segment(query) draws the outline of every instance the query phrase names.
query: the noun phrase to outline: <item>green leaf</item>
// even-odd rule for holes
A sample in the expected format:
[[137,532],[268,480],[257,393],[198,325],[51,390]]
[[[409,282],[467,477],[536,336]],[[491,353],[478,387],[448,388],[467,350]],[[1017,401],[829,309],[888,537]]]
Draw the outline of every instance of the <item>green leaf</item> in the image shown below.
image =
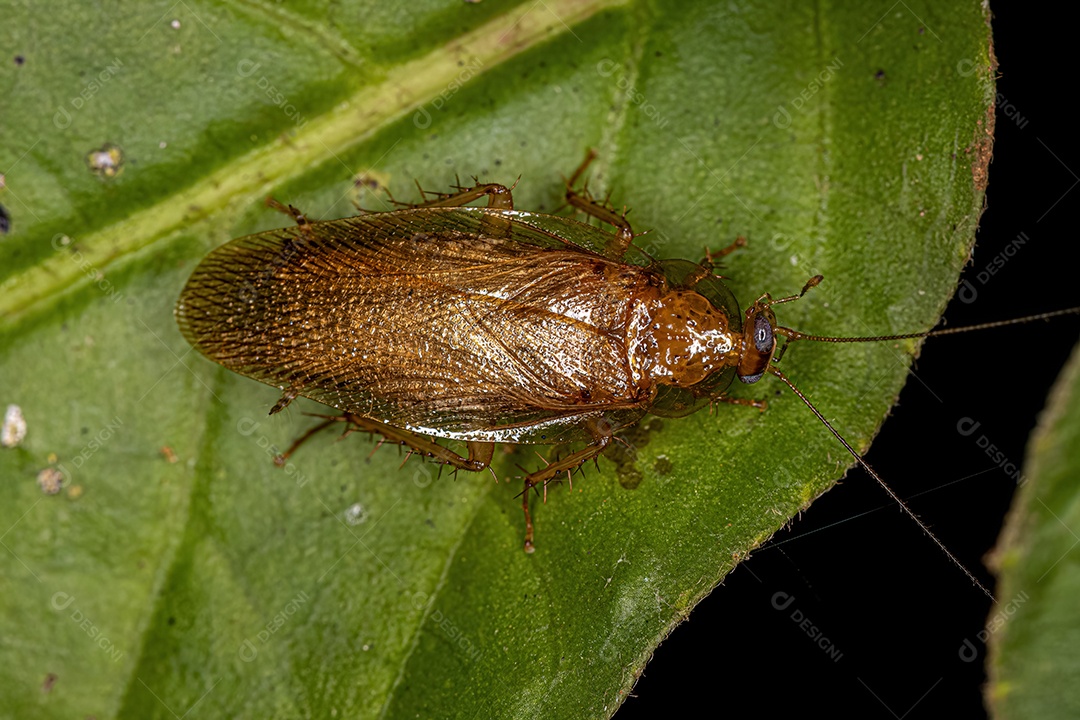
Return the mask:
[[[413,181],[440,190],[470,177],[511,185],[518,208],[551,213],[561,206],[562,181],[591,146],[600,150],[589,188],[631,208],[639,245],[657,256],[696,259],[744,234],[750,247],[728,258],[729,284],[741,302],[793,293],[819,271],[827,280],[802,300],[779,307],[782,324],[832,334],[911,332],[934,326],[968,257],[985,189],[995,94],[987,10],[905,2],[888,10],[778,3],[753,8],[697,2],[679,6],[564,1],[529,4],[434,2],[272,6],[187,3],[132,7],[119,16],[82,3],[52,14],[9,7],[1,34],[24,61],[3,65],[5,121],[0,131],[1,200],[14,225],[0,243],[0,402],[20,404],[30,429],[21,446],[0,452],[0,623],[0,705],[16,716],[172,717],[196,709],[205,716],[609,716],[625,698],[657,644],[741,559],[842,476],[851,461],[799,401],[775,382],[734,390],[739,397],[770,397],[767,413],[726,405],[687,418],[644,423],[625,437],[627,446],[534,504],[538,551],[524,555],[517,464],[534,469],[552,448],[524,448],[496,458],[492,476],[444,473],[361,438],[315,438],[282,472],[270,457],[313,424],[308,401],[268,419],[278,391],[224,371],[193,352],[180,337],[171,312],[182,285],[202,254],[233,237],[287,224],[262,203],[271,194],[316,218],[340,217],[380,203],[358,180],[375,177],[403,200],[414,199]],[[917,343],[792,349],[782,366],[856,448],[865,449],[900,390]],[[44,495],[34,478],[52,466],[66,478],[60,494]]]
[[999,577],[998,603],[992,610],[984,632],[990,651],[987,702],[995,718],[1073,718],[1080,712],[1080,695],[1076,683],[1080,670],[1074,650],[1080,639],[1075,598],[1080,584],[1080,576],[1073,553],[1078,541],[1074,528],[1080,527],[1080,505],[1077,501],[1076,479],[1080,473],[1080,352],[1076,351],[1056,382],[1047,407],[1032,438],[1023,474],[1025,482],[1015,500],[993,556]]

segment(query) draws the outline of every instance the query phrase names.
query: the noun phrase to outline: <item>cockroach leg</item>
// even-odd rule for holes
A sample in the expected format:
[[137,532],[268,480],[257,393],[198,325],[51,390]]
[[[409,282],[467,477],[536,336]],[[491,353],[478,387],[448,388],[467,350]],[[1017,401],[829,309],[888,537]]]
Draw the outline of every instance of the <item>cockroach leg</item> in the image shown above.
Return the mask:
[[468,458],[438,444],[429,437],[405,430],[377,421],[347,413],[336,419],[349,423],[354,427],[381,435],[388,441],[409,447],[410,451],[439,463],[451,465],[457,468],[472,471],[482,471],[489,466],[494,450],[494,443],[488,442],[471,441],[467,443],[468,451]]
[[292,388],[284,391],[282,396],[269,411],[268,415],[273,415],[279,412],[285,408],[295,399],[299,396],[299,392]]
[[275,464],[282,465],[309,438],[337,422],[349,423],[345,434],[358,430],[368,432],[382,436],[379,445],[386,441],[407,447],[409,451],[406,460],[414,453],[438,463],[450,465],[456,468],[476,472],[488,469],[494,450],[494,443],[489,442],[471,441],[467,442],[468,452],[467,458],[440,445],[429,437],[373,420],[349,413],[337,416],[319,416],[326,418],[320,424],[310,429],[293,443],[287,451],[275,457]]
[[547,483],[564,472],[571,473],[588,461],[595,458],[606,449],[613,439],[614,429],[610,423],[589,421],[589,427],[594,437],[593,443],[581,450],[575,452],[562,459],[548,464],[540,470],[530,474],[524,478],[524,487],[521,495],[526,527],[524,550],[527,554],[534,552],[534,529],[529,508],[529,490],[539,485],[546,487]]
[[488,207],[503,210],[513,210],[513,201],[511,189],[503,185],[494,183],[484,183],[449,194],[437,193],[438,197],[433,200],[414,205],[415,208],[439,207],[460,207],[483,197],[488,196]]
[[[437,197],[433,200],[410,206],[414,208],[449,207],[460,207],[486,196],[488,200],[488,208],[499,210],[513,210],[512,188],[496,183],[478,183],[471,188],[459,188],[457,193],[434,193]],[[501,214],[492,214],[484,218],[483,232],[494,237],[507,237],[511,234],[512,224],[510,219]],[[421,196],[431,194],[420,188]]]
[[757,302],[764,302],[765,305],[770,307],[774,305],[783,304],[801,299],[809,290],[815,287],[823,281],[823,275],[816,275],[809,279],[799,293],[778,299],[774,299],[767,293],[761,296]]
[[705,257],[695,270],[687,275],[682,282],[686,287],[692,287],[697,283],[709,277],[714,275],[715,264],[713,259],[723,257],[733,252],[738,249],[746,246],[747,242],[746,238],[742,236],[738,236],[734,242],[718,251],[714,253],[706,246],[705,249]]
[[301,437],[294,441],[286,451],[275,456],[274,461],[276,466],[283,467],[290,456],[305,442],[314,435],[332,425],[339,420],[337,417],[328,417],[322,422],[304,433]]
[[374,456],[375,452],[384,444],[385,438],[381,437],[376,443],[368,457],[369,459]]
[[705,258],[702,264],[711,267],[713,266],[715,258],[722,258],[734,252],[739,249],[747,246],[748,242],[744,236],[737,236],[736,240],[729,245],[717,251],[713,252],[706,245],[705,250]]
[[574,187],[585,170],[596,156],[595,150],[589,150],[585,159],[566,182],[565,199],[570,206],[615,228],[615,233],[605,252],[608,257],[618,260],[624,256],[634,238],[632,227],[626,218],[627,210],[619,213],[604,203],[597,202],[589,193],[587,189],[578,190]]
[[349,429],[345,432],[360,430],[382,436],[381,444],[385,441],[399,445],[403,445],[409,449],[409,456],[414,453],[423,458],[429,458],[435,462],[450,465],[473,472],[481,472],[490,464],[492,454],[495,454],[495,443],[483,443],[474,440],[468,441],[469,457],[465,458],[456,452],[437,444],[431,437],[395,427],[386,423],[367,419],[346,411],[345,415],[329,417],[303,435],[279,457],[282,463],[310,437],[336,422],[349,422]]
[[545,485],[555,477],[565,471],[573,471],[589,460],[597,456],[607,447],[611,440],[610,436],[596,440],[595,443],[560,460],[550,464],[538,471],[527,476],[524,480],[524,486],[522,494],[522,505],[525,517],[526,531],[524,545],[524,549],[527,554],[535,551],[534,538],[534,529],[529,508],[529,490],[539,485]]
[[267,197],[265,203],[269,207],[293,218],[296,223],[304,234],[311,239],[315,239],[314,238],[309,222],[304,214],[298,209],[291,205],[286,205],[278,201],[272,197]]

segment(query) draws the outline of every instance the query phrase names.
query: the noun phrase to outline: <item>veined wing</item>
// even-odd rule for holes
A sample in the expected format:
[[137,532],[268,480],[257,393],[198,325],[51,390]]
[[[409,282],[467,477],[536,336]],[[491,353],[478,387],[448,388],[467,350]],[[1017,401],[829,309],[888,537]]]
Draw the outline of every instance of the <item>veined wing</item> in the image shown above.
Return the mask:
[[604,415],[629,422],[644,414],[639,390],[630,382],[624,342],[629,299],[638,288],[656,281],[647,271],[611,261],[557,237],[483,209],[431,208],[370,215],[262,233],[232,241],[207,256],[183,291],[176,313],[183,333],[202,353],[239,373],[352,413],[439,436],[525,442],[586,437],[581,418]]

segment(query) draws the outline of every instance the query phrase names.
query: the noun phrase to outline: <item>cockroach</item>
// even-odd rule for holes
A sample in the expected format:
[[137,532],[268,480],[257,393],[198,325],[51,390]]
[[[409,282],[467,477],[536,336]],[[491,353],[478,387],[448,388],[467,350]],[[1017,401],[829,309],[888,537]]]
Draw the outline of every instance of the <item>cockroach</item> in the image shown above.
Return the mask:
[[[764,293],[743,312],[707,257],[705,263],[654,259],[633,245],[634,233],[625,215],[576,186],[596,153],[590,152],[565,184],[567,205],[615,228],[613,232],[569,218],[514,210],[511,187],[480,183],[411,207],[316,223],[295,209],[267,201],[294,218],[296,226],[244,236],[213,250],[194,271],[177,302],[176,317],[183,335],[200,353],[232,370],[282,390],[272,415],[302,395],[340,410],[297,440],[285,457],[313,434],[337,422],[382,436],[434,461],[472,472],[488,469],[496,442],[549,445],[584,441],[587,446],[524,476],[525,551],[535,549],[528,492],[598,456],[623,430],[646,416],[681,417],[720,401],[763,408],[763,403],[725,395],[733,380],[754,384],[768,373],[782,380],[899,505],[981,589],[979,583],[775,365],[792,341],[867,342],[920,338],[959,332],[960,328],[898,335],[852,338],[809,335],[777,324],[772,307],[797,300],[823,280],[812,276],[798,294],[775,299]],[[465,441],[466,456],[436,443],[435,438]],[[486,196],[488,207],[465,207]],[[1043,319],[1079,309],[1036,316]],[[738,242],[715,255],[728,254]]]

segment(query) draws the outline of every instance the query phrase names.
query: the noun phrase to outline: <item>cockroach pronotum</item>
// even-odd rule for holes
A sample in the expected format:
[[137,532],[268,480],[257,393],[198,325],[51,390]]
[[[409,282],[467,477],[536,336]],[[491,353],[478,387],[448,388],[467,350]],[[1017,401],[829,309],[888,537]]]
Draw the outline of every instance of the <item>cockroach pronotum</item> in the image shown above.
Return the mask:
[[[928,337],[974,328],[953,328],[919,333],[855,338],[808,335],[776,324],[773,306],[797,300],[823,279],[812,276],[798,294],[776,299],[764,293],[743,312],[708,260],[701,264],[683,260],[655,260],[633,245],[634,234],[625,216],[575,186],[596,154],[591,152],[566,183],[566,203],[614,228],[614,233],[566,217],[515,211],[510,187],[481,183],[409,208],[314,223],[294,208],[270,203],[293,216],[297,225],[238,238],[211,252],[195,270],[179,298],[176,314],[182,333],[197,350],[227,368],[282,390],[272,415],[301,395],[337,408],[342,415],[327,418],[292,445],[286,456],[313,434],[337,422],[382,436],[434,461],[472,472],[488,469],[496,442],[535,444],[588,443],[584,447],[524,477],[525,550],[535,549],[528,492],[598,456],[621,431],[646,416],[681,417],[720,401],[761,407],[760,403],[724,395],[734,378],[753,384],[769,373],[782,380],[899,505],[981,589],[980,584],[774,364],[793,341],[868,342]],[[465,456],[435,442],[434,437],[466,442]],[[1080,311],[1080,307],[1036,316],[1041,319]],[[464,207],[486,196],[488,207]]]

